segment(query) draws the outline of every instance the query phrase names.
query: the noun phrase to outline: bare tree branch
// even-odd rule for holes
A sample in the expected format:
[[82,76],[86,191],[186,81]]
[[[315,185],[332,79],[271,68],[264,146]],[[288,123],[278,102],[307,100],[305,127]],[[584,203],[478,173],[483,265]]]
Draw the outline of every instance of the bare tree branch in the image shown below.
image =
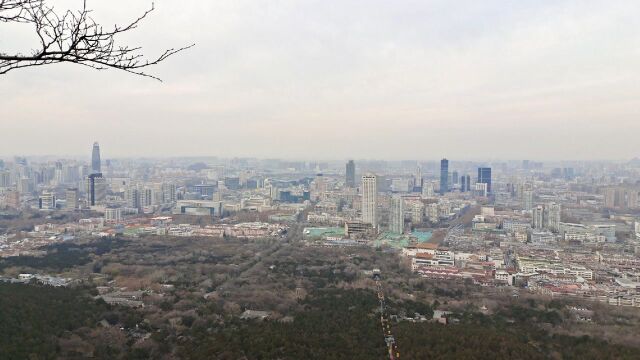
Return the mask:
[[0,22],[27,22],[26,14],[28,9],[42,5],[41,4],[42,0],[0,0]]
[[145,72],[144,68],[160,63],[169,57],[195,45],[168,49],[156,58],[146,59],[140,51],[142,47],[133,47],[117,45],[115,39],[117,35],[137,28],[140,23],[154,8],[153,3],[150,9],[134,20],[126,25],[122,26],[115,25],[112,29],[105,29],[91,18],[90,13],[85,0],[82,9],[75,11],[68,10],[62,14],[55,12],[53,8],[45,6],[45,0],[0,0],[0,22],[13,22],[28,23],[33,25],[39,42],[38,48],[32,50],[30,54],[7,54],[0,51],[0,75],[5,74],[12,70],[28,67],[67,62],[79,64],[99,70],[112,68],[122,70],[134,74],[159,80],[159,78]]

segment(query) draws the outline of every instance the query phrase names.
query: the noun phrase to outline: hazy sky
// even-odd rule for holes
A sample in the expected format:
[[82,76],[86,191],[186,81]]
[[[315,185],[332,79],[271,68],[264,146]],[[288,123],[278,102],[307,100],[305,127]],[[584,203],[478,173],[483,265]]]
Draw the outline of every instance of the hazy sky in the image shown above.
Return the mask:
[[[418,159],[455,158],[550,159],[625,159],[640,155],[640,1],[482,0],[459,1],[395,0],[245,1],[155,0],[156,10],[124,43],[144,45],[148,55],[158,54],[162,48],[197,43],[195,47],[150,70],[165,83],[114,71],[99,72],[75,65],[58,65],[19,70],[0,77],[0,155],[90,154],[93,141],[100,141],[104,157],[205,155],[341,159],[345,158]],[[96,19],[108,24],[133,18],[150,5],[151,1],[88,0]],[[28,29],[0,26],[0,51],[28,50],[33,40]],[[60,7],[78,7],[82,1],[50,1]]]

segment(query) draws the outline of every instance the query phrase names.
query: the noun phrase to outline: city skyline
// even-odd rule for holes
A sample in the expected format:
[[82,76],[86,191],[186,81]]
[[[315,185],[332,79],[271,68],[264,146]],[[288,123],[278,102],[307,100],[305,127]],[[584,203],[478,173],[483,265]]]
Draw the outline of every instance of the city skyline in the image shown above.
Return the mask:
[[[109,150],[106,157],[101,154],[102,161],[111,160],[146,160],[199,159],[246,159],[296,161],[308,161],[345,162],[351,160],[358,162],[380,161],[397,162],[403,161],[430,162],[439,162],[445,154],[441,154],[422,157],[403,157],[395,158],[373,157],[356,157],[347,155],[343,157],[330,157],[278,156],[266,156],[258,154],[242,156],[232,154],[226,155],[214,153],[210,154],[162,155],[139,155],[135,154],[115,155]],[[557,158],[551,159],[547,158],[527,157],[520,158],[493,156],[469,156],[451,159],[452,162],[474,162],[479,164],[495,162],[515,162],[530,161],[554,164],[565,163],[598,163],[602,162],[623,163],[640,159],[640,155],[628,158]],[[84,154],[81,150],[77,154],[52,153],[0,153],[0,159],[11,160],[16,157],[24,157],[38,159],[45,159],[51,161],[62,159],[85,161],[91,166],[92,158],[91,154],[87,155],[86,146],[91,147],[91,143],[87,142],[84,147]],[[116,149],[116,154],[121,154]]]
[[[275,5],[225,1],[192,5],[165,3],[158,5],[153,15],[136,33],[151,54],[169,45],[196,42],[196,47],[154,70],[164,83],[132,77],[124,73],[93,72],[70,65],[57,65],[54,70],[34,68],[5,75],[0,84],[3,131],[13,134],[0,144],[0,155],[39,155],[51,153],[82,154],[86,139],[98,138],[109,150],[107,157],[190,156],[214,155],[247,157],[358,158],[398,159],[419,157],[482,158],[529,158],[534,153],[540,160],[573,159],[629,159],[639,156],[633,135],[640,131],[636,108],[640,108],[637,44],[640,33],[633,16],[640,11],[640,2],[590,2],[588,7],[577,1],[522,3],[494,1],[451,4],[431,0],[403,5],[379,2],[365,6],[352,0],[340,5],[282,3]],[[120,1],[92,5],[103,22],[122,22],[148,7],[148,3],[127,4],[127,12],[118,11]],[[30,38],[17,27],[5,41],[5,49],[20,49]],[[191,24],[207,24],[204,30]]]
[[637,140],[640,129],[640,1],[566,0],[492,0],[194,1],[0,0],[0,228],[0,359],[442,359],[492,358],[501,359],[640,359],[640,148]]

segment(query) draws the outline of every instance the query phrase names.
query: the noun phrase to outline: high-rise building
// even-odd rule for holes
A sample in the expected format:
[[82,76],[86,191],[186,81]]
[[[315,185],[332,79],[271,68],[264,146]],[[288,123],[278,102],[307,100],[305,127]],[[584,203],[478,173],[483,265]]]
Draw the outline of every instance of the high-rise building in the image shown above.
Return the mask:
[[356,186],[355,169],[355,163],[353,160],[349,160],[346,165],[345,186],[351,188],[355,188]]
[[640,204],[639,203],[638,189],[630,189],[627,191],[626,198],[626,202],[627,208],[632,209],[637,209]]
[[424,181],[422,171],[420,166],[417,166],[414,184],[414,189],[415,187],[417,192],[421,192],[422,190],[423,185]]
[[[534,229],[547,229],[556,232],[560,232],[561,212],[561,205],[556,203],[550,203],[545,205],[539,205],[532,209],[532,224]],[[527,194],[528,190],[525,190],[525,195]]]
[[548,229],[554,232],[560,232],[561,212],[561,205],[556,203],[551,203],[546,206],[547,213],[546,217]]
[[2,170],[4,171],[0,171],[0,187],[10,187],[12,184],[12,179],[11,172],[8,170]]
[[[316,201],[321,200],[323,195],[327,190],[327,183],[325,178],[322,173],[318,173],[315,178],[310,185],[311,197]],[[273,199],[277,199],[277,196],[274,198]]]
[[441,161],[440,174],[440,193],[441,195],[446,193],[449,189],[448,179],[449,177],[448,169],[449,165],[449,161],[446,159],[442,159]]
[[105,221],[111,223],[117,223],[122,221],[123,217],[123,212],[121,208],[115,207],[111,208],[111,207],[105,209]]
[[476,183],[474,187],[474,191],[476,196],[480,196],[484,197],[488,196],[488,187],[486,183]]
[[544,229],[546,226],[545,214],[545,210],[544,206],[540,205],[539,205],[532,209],[532,227],[535,229]]
[[422,191],[422,195],[425,197],[433,197],[435,194],[434,187],[434,183],[432,182],[427,182],[423,183]]
[[421,202],[414,202],[411,206],[411,219],[412,223],[417,224],[422,223],[425,209],[424,204]]
[[609,208],[614,208],[616,205],[617,192],[618,192],[616,188],[606,188],[604,191],[604,207]]
[[139,200],[139,207],[142,208],[150,206],[153,204],[153,193],[152,189],[148,187],[145,187],[138,190]]
[[16,209],[20,208],[21,204],[20,197],[20,192],[15,190],[10,190],[6,192],[5,193],[5,203],[7,207],[11,208]]
[[398,196],[394,196],[391,200],[390,225],[390,231],[401,235],[404,231],[404,210],[403,201],[402,197]]
[[68,188],[65,193],[66,206],[65,204],[65,206],[67,210],[77,210],[79,207],[78,201],[79,197],[79,193],[78,188]]
[[39,198],[39,209],[44,210],[54,210],[56,207],[56,200],[55,193],[53,192],[47,191],[43,191],[40,197]]
[[140,205],[138,188],[135,186],[130,186],[125,189],[125,202],[127,207],[132,208],[138,209],[141,207]]
[[18,191],[22,194],[28,194],[33,193],[34,186],[34,182],[32,178],[23,177],[18,181],[17,186]]
[[176,185],[173,183],[163,183],[162,186],[162,202],[165,204],[172,203],[176,202]]
[[91,172],[92,174],[101,173],[101,167],[100,148],[98,142],[93,143],[92,158],[91,167],[92,171]]
[[487,184],[487,193],[491,193],[492,191],[491,182],[492,184],[491,175],[491,168],[487,167],[480,167],[479,169],[478,167],[478,172],[477,183],[482,183]]
[[378,226],[377,221],[377,179],[376,175],[372,174],[367,174],[362,177],[362,186],[361,190],[362,196],[362,221],[365,223],[371,224],[376,230]]
[[106,182],[101,173],[90,174],[87,178],[87,202],[89,206],[94,206],[103,203],[106,197]]
[[531,211],[533,206],[533,190],[530,184],[525,184],[525,185],[522,191],[522,207],[524,210]]
[[457,185],[459,182],[459,175],[457,171],[453,171],[452,174],[452,185]]
[[470,192],[471,190],[471,185],[470,176],[468,175],[463,175],[461,176],[460,177],[460,191],[463,192]]

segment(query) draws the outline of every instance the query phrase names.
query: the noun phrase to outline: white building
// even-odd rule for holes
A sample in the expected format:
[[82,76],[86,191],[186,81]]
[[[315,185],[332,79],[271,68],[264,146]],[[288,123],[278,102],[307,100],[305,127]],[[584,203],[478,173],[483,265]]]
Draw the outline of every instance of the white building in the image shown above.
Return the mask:
[[56,200],[55,193],[47,191],[43,191],[42,194],[39,199],[39,208],[43,210],[54,210],[56,207]]
[[362,176],[362,222],[370,224],[377,229],[378,225],[377,218],[377,179],[376,175],[372,174],[369,174]]
[[121,208],[106,208],[105,211],[105,220],[106,222],[117,223],[122,221],[123,217],[123,212]]
[[404,208],[403,201],[402,197],[398,196],[394,196],[391,200],[390,225],[390,231],[401,235],[404,231]]
[[433,182],[427,182],[423,184],[422,192],[422,196],[425,197],[434,197],[435,192],[434,189],[435,187]]
[[413,202],[411,205],[411,219],[412,223],[417,224],[421,223],[423,221],[424,211],[425,208],[423,203],[421,202]]

